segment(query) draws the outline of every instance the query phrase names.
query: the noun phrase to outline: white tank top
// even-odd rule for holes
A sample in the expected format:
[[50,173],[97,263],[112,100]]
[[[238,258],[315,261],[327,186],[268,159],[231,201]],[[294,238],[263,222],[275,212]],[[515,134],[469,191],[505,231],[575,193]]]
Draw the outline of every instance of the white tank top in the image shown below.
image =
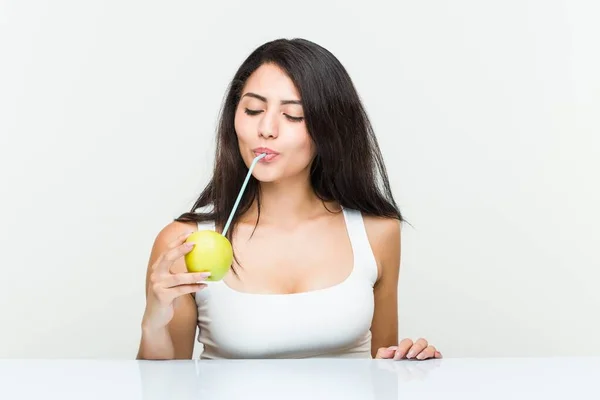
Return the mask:
[[[233,289],[223,281],[207,282],[207,287],[195,294],[198,311],[198,341],[202,346],[200,359],[263,358],[350,357],[371,358],[371,334],[370,330],[374,309],[373,287],[377,278],[377,268],[375,259],[367,237],[362,214],[357,210],[343,209],[344,216],[354,256],[354,264],[351,274],[342,282],[328,288],[292,294],[257,294],[241,292]],[[215,229],[214,222],[198,223],[198,230]]]

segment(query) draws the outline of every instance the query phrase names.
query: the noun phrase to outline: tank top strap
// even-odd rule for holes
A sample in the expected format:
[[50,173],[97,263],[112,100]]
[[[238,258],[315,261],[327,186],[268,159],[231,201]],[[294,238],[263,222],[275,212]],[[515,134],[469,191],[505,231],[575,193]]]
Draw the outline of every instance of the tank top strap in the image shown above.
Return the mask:
[[357,271],[365,275],[374,285],[377,279],[378,274],[377,263],[369,241],[362,213],[358,210],[346,208],[342,208],[345,217],[348,235],[349,235],[354,255],[354,267]]
[[197,229],[198,231],[207,230],[215,230],[215,224],[213,220],[209,220],[207,221],[198,221],[197,224]]
[[[214,230],[216,229],[215,225],[215,221],[211,220],[206,221],[198,222],[197,223],[197,227],[198,231],[205,230]],[[206,205],[208,206],[200,207],[195,209],[194,212],[198,213],[199,212],[208,212],[212,210],[212,205]]]

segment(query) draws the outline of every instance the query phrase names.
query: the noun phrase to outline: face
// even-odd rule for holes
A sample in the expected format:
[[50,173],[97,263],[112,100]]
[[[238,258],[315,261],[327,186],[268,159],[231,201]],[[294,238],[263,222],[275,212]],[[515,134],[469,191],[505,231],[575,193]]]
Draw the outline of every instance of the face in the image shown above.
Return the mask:
[[260,182],[275,182],[302,176],[308,177],[310,164],[314,156],[314,145],[307,131],[300,97],[291,79],[278,67],[272,64],[263,64],[248,79],[242,91],[241,98],[235,114],[235,128],[238,138],[240,153],[246,165],[250,166],[254,158],[266,151],[268,155],[259,161],[253,170],[253,174]]

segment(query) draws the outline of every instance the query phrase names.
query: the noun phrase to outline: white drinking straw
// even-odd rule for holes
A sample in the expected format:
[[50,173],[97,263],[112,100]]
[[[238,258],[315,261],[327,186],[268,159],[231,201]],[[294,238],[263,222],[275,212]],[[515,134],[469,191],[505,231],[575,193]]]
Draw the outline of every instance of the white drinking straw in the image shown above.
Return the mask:
[[238,206],[246,187],[252,172],[257,162],[268,154],[262,153],[254,159],[245,178],[244,182],[240,190],[235,203],[222,233],[223,236],[225,236],[228,230],[236,210]]

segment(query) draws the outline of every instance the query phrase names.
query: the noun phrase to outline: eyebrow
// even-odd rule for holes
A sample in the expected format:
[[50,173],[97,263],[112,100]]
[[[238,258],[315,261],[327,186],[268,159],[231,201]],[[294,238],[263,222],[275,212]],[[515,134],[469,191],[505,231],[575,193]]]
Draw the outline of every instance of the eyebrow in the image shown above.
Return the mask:
[[[262,101],[266,103],[268,101],[265,97],[252,92],[246,92],[242,97],[242,98],[246,96],[255,98]],[[302,102],[299,100],[282,100],[281,103],[282,105],[291,104],[302,105]]]

